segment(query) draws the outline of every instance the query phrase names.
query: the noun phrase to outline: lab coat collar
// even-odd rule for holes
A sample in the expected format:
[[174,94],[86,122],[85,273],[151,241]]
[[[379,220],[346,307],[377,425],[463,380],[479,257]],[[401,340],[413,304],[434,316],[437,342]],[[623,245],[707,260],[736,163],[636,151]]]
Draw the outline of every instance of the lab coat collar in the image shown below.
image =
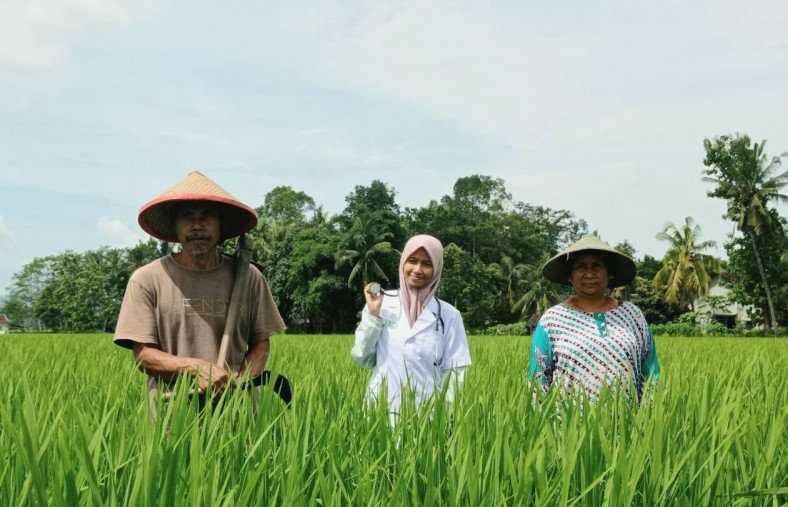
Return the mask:
[[425,307],[412,328],[407,328],[408,324],[406,319],[404,319],[404,325],[407,330],[405,334],[405,341],[412,338],[431,326],[434,326],[436,319],[435,313],[437,313],[437,304],[433,296]]

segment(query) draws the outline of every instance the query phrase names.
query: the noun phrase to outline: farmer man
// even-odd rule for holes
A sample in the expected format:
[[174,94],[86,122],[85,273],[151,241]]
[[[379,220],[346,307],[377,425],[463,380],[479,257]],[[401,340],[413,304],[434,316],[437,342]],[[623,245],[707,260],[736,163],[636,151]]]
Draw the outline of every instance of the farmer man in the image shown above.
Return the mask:
[[[245,279],[234,281],[234,259],[220,255],[216,245],[225,240],[240,235],[255,227],[257,220],[255,211],[235,198],[201,173],[194,171],[169,190],[145,204],[139,214],[138,221],[143,230],[161,240],[181,243],[182,251],[156,260],[136,270],[129,280],[120,311],[114,339],[116,344],[132,350],[140,368],[148,374],[151,408],[155,408],[156,390],[162,385],[167,392],[180,374],[195,377],[201,392],[210,388],[216,393],[221,391],[233,377],[246,374],[255,377],[263,372],[270,349],[269,337],[285,327],[265,279],[257,268],[250,266]],[[240,295],[240,317],[230,337],[226,364],[216,365],[233,283],[243,283]]]

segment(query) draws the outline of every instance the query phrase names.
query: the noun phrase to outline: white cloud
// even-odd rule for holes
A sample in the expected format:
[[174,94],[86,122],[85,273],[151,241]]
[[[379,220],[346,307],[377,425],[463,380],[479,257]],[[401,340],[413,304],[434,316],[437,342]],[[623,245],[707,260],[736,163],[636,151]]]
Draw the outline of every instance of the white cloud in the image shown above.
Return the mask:
[[[722,202],[707,199],[700,178],[703,137],[738,130],[769,141],[770,153],[788,149],[787,115],[788,47],[784,42],[788,5],[781,1],[711,1],[646,3],[622,1],[543,6],[527,2],[499,2],[488,7],[473,2],[361,1],[234,3],[233,8],[205,2],[148,6],[117,0],[0,0],[0,84],[17,73],[1,73],[10,63],[24,69],[48,69],[68,61],[72,80],[42,101],[37,89],[50,86],[49,72],[19,72],[21,85],[6,90],[10,120],[0,127],[0,151],[15,155],[0,165],[0,180],[23,186],[102,195],[134,207],[173,183],[190,167],[202,168],[239,196],[256,205],[270,187],[285,183],[312,193],[318,202],[338,211],[351,187],[377,176],[396,186],[400,201],[416,206],[449,191],[454,178],[474,172],[505,178],[517,199],[575,211],[611,241],[627,238],[649,253],[663,249],[653,236],[668,219],[677,222],[693,214],[709,237],[722,241],[730,226],[720,218]],[[125,243],[135,233],[107,218],[103,227]],[[406,120],[415,118],[429,126],[409,132]],[[84,90],[112,90],[115,95],[94,97]],[[93,215],[126,216],[106,209]],[[138,23],[153,8],[162,12]]]
[[117,219],[110,219],[102,217],[97,221],[97,228],[105,240],[109,241],[111,246],[121,247],[134,246],[138,241],[146,239],[144,235],[133,230],[121,221]]
[[676,128],[674,112],[680,108],[686,115],[687,101],[695,101],[692,125],[702,124],[705,114],[717,113],[718,102],[703,101],[703,97],[739,96],[738,91],[781,81],[775,62],[788,62],[788,54],[782,41],[788,9],[777,1],[742,10],[740,2],[660,5],[613,2],[600,10],[596,4],[561,12],[561,8],[533,9],[515,4],[493,10],[456,2],[407,2],[394,5],[373,0],[348,4],[322,4],[305,15],[303,9],[283,10],[275,21],[302,39],[280,57],[300,76],[413,104],[511,148],[517,153],[545,158],[557,147],[570,147],[596,136],[607,136],[611,142],[643,141],[660,133],[666,125]]
[[0,3],[0,31],[3,35],[3,44],[0,44],[0,68],[7,66],[12,68],[32,70],[44,70],[66,63],[73,46],[92,29],[100,29],[129,23],[142,13],[149,11],[150,4],[147,0],[131,2],[120,0],[6,0]]
[[788,81],[788,49],[784,42],[788,5],[780,1],[758,2],[744,9],[739,1],[682,3],[611,2],[544,9],[523,2],[487,8],[471,3],[442,1],[390,4],[371,1],[352,4],[322,4],[307,16],[295,9],[281,11],[276,21],[291,34],[297,34],[301,53],[282,52],[283,63],[300,79],[372,96],[381,96],[432,113],[495,147],[478,172],[504,176],[519,199],[572,210],[612,240],[633,239],[641,250],[658,253],[664,247],[653,237],[667,220],[678,222],[693,214],[709,236],[722,241],[730,226],[720,218],[723,202],[706,198],[707,186],[701,182],[703,138],[738,131],[767,139],[776,153],[788,147],[788,131],[783,120],[788,113],[783,91]]

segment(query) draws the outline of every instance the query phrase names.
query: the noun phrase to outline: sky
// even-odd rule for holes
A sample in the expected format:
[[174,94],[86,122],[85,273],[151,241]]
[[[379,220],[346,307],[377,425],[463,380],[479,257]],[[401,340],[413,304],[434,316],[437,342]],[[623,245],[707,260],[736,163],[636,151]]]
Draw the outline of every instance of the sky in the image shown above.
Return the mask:
[[401,206],[421,206],[450,192],[458,177],[479,173],[503,179],[515,200],[573,211],[610,243],[628,240],[639,254],[663,255],[666,245],[654,237],[665,224],[693,216],[720,254],[733,225],[721,218],[725,203],[705,197],[710,186],[702,181],[703,138],[745,132],[755,140],[767,139],[766,152],[775,156],[788,149],[788,3],[781,1],[637,2],[633,1],[507,2],[420,1],[226,2],[134,0],[0,0],[0,259],[0,295],[17,271],[34,257],[102,246],[129,246],[145,237],[136,222],[139,207],[196,168],[254,207],[273,187],[284,184],[305,192],[334,214],[354,187],[379,179],[394,187]]

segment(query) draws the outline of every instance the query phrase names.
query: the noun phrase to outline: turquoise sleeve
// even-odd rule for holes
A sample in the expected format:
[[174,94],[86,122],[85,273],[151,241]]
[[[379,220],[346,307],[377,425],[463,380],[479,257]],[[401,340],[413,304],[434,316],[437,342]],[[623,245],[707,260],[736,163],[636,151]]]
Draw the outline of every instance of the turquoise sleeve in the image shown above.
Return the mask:
[[643,379],[646,381],[657,382],[660,377],[660,367],[657,354],[656,343],[649,328],[648,333],[648,340],[650,344],[650,349],[644,360],[641,368]]
[[553,355],[548,333],[540,323],[535,329],[532,336],[528,373],[528,379],[532,381],[537,380],[544,386],[549,386],[552,378],[553,362]]

